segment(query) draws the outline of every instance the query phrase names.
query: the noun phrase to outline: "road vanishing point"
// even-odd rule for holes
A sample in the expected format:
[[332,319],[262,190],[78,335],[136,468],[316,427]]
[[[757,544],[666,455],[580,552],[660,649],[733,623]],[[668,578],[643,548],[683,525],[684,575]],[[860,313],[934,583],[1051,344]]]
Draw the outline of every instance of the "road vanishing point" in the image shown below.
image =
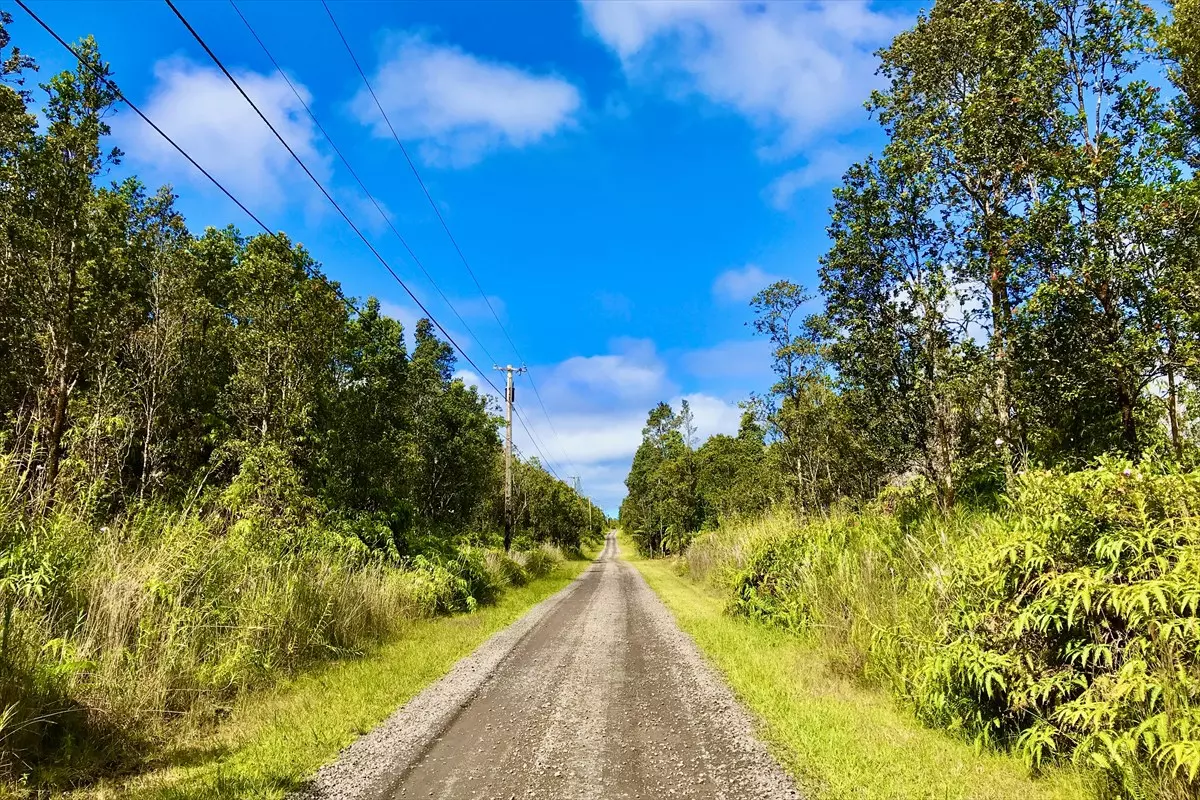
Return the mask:
[[616,534],[609,534],[602,554],[577,580],[496,636],[319,773],[305,797],[329,799],[372,798],[482,800],[605,798],[684,799],[799,798],[793,783],[754,735],[752,721],[634,567],[618,558]]

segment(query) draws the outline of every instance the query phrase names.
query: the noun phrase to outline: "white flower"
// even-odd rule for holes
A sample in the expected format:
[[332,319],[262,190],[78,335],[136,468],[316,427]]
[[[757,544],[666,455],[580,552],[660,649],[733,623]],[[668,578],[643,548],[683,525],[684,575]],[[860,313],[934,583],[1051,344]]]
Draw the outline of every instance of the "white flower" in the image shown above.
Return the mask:
[[995,441],[995,446],[999,447],[1003,445],[1005,443],[1004,442],[1003,438],[997,437]]

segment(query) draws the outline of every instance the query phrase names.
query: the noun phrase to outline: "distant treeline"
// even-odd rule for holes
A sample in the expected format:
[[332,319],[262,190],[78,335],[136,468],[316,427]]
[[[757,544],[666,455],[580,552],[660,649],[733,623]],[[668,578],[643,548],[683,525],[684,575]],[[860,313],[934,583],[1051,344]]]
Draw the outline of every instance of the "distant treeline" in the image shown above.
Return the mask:
[[787,280],[766,288],[752,300],[755,331],[771,341],[778,380],[767,393],[749,398],[741,435],[714,438],[696,451],[686,431],[688,414],[661,406],[652,411],[629,480],[621,521],[653,551],[671,550],[722,515],[752,513],[779,502],[810,511],[872,498],[887,484],[922,479],[943,511],[966,499],[987,503],[1032,465],[1078,469],[1109,453],[1135,458],[1152,455],[1191,465],[1197,457],[1200,360],[1200,21],[1196,0],[1178,0],[1168,20],[1137,0],[940,0],[879,54],[885,84],[867,103],[888,137],[882,152],[850,167],[834,194],[828,231],[832,246],[819,263],[821,311],[808,313],[817,297]]

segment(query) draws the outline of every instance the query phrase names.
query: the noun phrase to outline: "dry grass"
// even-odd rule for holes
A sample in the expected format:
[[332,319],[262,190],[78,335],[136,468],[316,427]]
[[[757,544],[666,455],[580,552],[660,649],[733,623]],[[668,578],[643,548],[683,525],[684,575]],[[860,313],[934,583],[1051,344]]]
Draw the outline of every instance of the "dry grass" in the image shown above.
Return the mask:
[[448,559],[418,559],[406,569],[391,565],[316,524],[302,530],[243,529],[220,518],[150,509],[100,528],[65,513],[32,521],[0,511],[0,597],[5,609],[0,697],[0,769],[35,786],[65,787],[140,765],[148,753],[174,736],[179,727],[205,726],[226,717],[234,700],[246,691],[267,685],[319,661],[358,655],[405,630],[413,621],[471,608],[546,573],[563,558],[551,548],[513,558],[469,548]]

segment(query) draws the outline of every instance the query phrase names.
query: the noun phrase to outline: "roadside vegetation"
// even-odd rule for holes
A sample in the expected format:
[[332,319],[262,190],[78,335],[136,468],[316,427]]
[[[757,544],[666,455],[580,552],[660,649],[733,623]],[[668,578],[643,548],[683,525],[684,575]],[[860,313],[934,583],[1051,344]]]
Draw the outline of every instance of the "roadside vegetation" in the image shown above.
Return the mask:
[[493,634],[513,623],[532,606],[565,586],[591,562],[583,558],[559,562],[551,574],[505,592],[495,603],[470,614],[407,621],[397,634],[370,648],[360,657],[341,659],[315,666],[260,692],[243,695],[231,707],[226,720],[216,729],[189,729],[158,752],[142,774],[128,779],[108,779],[72,793],[70,797],[85,800],[119,797],[135,800],[200,800],[235,797],[282,798],[301,787],[321,767],[358,736],[367,733]]
[[1018,753],[1035,773],[1066,762],[1096,774],[1103,797],[1200,797],[1200,491],[1197,387],[1200,376],[1200,93],[1197,46],[1200,4],[1179,0],[1166,18],[1131,0],[942,0],[880,52],[883,86],[868,100],[888,139],[881,152],[847,169],[830,208],[830,250],[819,260],[820,297],[787,280],[767,286],[751,301],[753,329],[772,344],[777,383],[747,400],[739,433],[698,442],[688,404],[652,408],[628,480],[620,521],[643,554],[682,556],[690,574],[723,595],[731,612],[790,632],[814,647],[832,672],[890,690],[918,719],[985,747]]
[[428,319],[406,332],[375,300],[348,299],[306,250],[283,234],[246,236],[231,227],[190,232],[168,187],[151,192],[134,178],[109,179],[122,154],[109,145],[107,120],[120,109],[94,41],[78,44],[88,64],[32,87],[37,66],[12,43],[12,18],[0,12],[0,778],[30,791],[56,790],[139,769],[169,742],[227,718],[242,695],[331,659],[356,658],[386,641],[394,648],[419,619],[474,610],[537,578],[604,530],[604,514],[532,459],[516,465],[516,528],[512,552],[502,550],[503,474],[497,408],[456,375],[454,352]]
[[880,691],[846,671],[837,650],[828,650],[826,641],[769,624],[749,621],[727,614],[727,587],[692,580],[670,561],[632,557],[637,567],[742,701],[760,720],[759,730],[774,754],[795,778],[804,795],[815,800],[890,800],[894,798],[937,798],[947,800],[1074,800],[1092,795],[1087,776],[1075,769],[1054,769],[1035,780],[1017,757],[976,748],[968,741],[927,728]]

